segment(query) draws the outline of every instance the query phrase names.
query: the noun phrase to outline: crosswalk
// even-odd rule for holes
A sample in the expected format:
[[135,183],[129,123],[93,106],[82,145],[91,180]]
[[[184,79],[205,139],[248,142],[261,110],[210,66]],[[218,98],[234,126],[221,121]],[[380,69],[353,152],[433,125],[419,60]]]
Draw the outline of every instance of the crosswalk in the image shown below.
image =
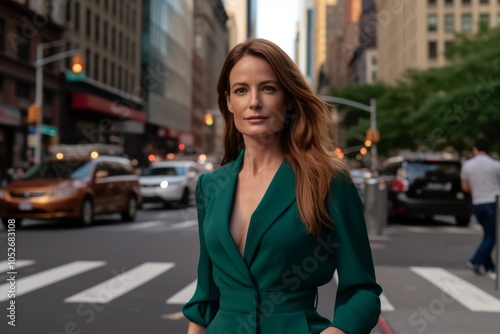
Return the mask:
[[[467,270],[448,269],[437,267],[421,267],[414,266],[406,268],[384,267],[377,267],[377,276],[385,291],[381,296],[382,312],[393,312],[409,306],[413,300],[418,305],[426,302],[431,303],[437,299],[447,303],[456,302],[457,306],[472,312],[500,313],[500,294],[493,289],[495,276],[476,276]],[[145,262],[133,268],[119,272],[115,270],[108,271],[109,275],[102,282],[88,286],[81,286],[81,291],[68,296],[60,296],[61,303],[86,303],[107,304],[127,297],[132,291],[142,288],[153,280],[158,278],[164,280],[166,285],[177,280],[171,270],[177,265],[173,262]],[[107,269],[112,265],[105,261],[75,261],[58,265],[52,268],[29,274],[23,275],[23,269],[32,267],[37,265],[37,261],[29,259],[16,261],[16,269],[18,273],[16,277],[17,289],[15,298],[24,297],[35,291],[43,289],[51,289],[58,290],[58,284],[76,278],[85,273],[92,273],[98,270]],[[167,305],[182,305],[188,301],[194,293],[197,281],[195,277],[176,291],[170,291],[161,296]],[[0,303],[8,300],[9,283],[0,284]],[[8,261],[0,261],[0,277],[8,272]],[[78,285],[85,285],[85,281],[79,280]],[[338,276],[334,275],[334,282],[338,282]]]

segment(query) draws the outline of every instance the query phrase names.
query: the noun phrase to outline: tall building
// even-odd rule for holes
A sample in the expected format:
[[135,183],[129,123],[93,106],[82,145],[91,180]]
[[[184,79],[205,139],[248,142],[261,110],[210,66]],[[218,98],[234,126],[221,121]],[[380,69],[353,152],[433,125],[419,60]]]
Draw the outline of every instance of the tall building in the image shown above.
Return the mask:
[[142,46],[141,51],[142,87],[145,93],[145,108],[147,112],[147,122],[145,134],[145,140],[142,144],[145,148],[145,154],[154,154],[163,158],[167,153],[176,153],[180,149],[191,149],[194,140],[191,133],[192,117],[192,89],[193,47],[192,43],[194,6],[193,0],[180,1],[162,0],[142,0],[143,7],[142,24]]
[[[60,41],[64,30],[63,8],[59,2],[38,2],[22,0],[13,1],[9,0],[1,0],[0,5],[0,183],[6,176],[6,168],[24,166],[34,161],[34,147],[37,143],[32,142],[34,128],[27,123],[27,108],[35,101],[35,68],[36,52],[38,44]],[[43,108],[43,123],[52,126],[58,124],[60,105],[59,93],[61,88],[59,62],[49,63],[44,67],[43,84],[44,103]],[[43,57],[48,57],[60,51],[59,42],[53,47],[43,48]],[[42,137],[45,147],[51,142],[53,136]]]
[[446,62],[444,55],[446,48],[453,44],[455,33],[473,33],[477,32],[479,21],[486,21],[490,27],[498,26],[500,22],[500,2],[495,0],[415,0],[399,1],[397,6],[390,0],[379,0],[377,5],[379,18],[378,31],[378,78],[387,83],[395,83],[407,69],[414,68],[422,70],[444,66]]
[[[247,0],[247,36],[248,38],[257,36],[256,35],[257,27],[256,28],[257,22],[257,0]],[[232,0],[233,3],[240,0]]]
[[338,0],[337,4],[329,7],[327,12],[330,18],[327,19],[327,29],[333,32],[327,36],[327,62],[325,68],[325,75],[327,79],[323,84],[322,90],[327,91],[331,86],[342,89],[351,83],[351,70],[349,65],[359,45],[359,22],[362,6],[361,0]]
[[322,72],[325,72],[325,63],[327,55],[327,31],[328,9],[337,4],[337,0],[315,0],[315,17],[314,50],[314,67],[312,80],[313,86],[317,88],[321,86],[323,81]]
[[228,16],[221,0],[214,1],[195,1],[194,12],[194,50],[200,58],[204,65],[203,73],[199,73],[203,88],[202,96],[200,96],[201,102],[199,113],[211,114],[215,123],[210,126],[204,126],[202,134],[203,152],[213,156],[221,157],[222,153],[222,141],[217,129],[219,129],[222,119],[217,118],[219,114],[216,88],[217,80],[225,58],[229,50],[228,40],[229,35],[227,26]]
[[[67,0],[62,2],[65,6],[63,13],[65,30],[63,37],[66,51],[78,49],[83,60],[86,77],[76,79],[70,76],[63,77],[63,88],[60,94],[62,102],[59,124],[60,142],[64,144],[104,144],[116,148],[116,152],[122,152],[133,159],[140,159],[142,154],[140,146],[136,138],[138,134],[144,133],[146,115],[143,109],[143,98],[147,95],[140,84],[142,80],[140,57],[141,34],[142,0],[107,0],[101,1]],[[71,66],[71,58],[65,58],[63,69],[68,71]]]
[[248,38],[248,27],[247,22],[249,18],[248,5],[253,0],[225,0],[223,2],[226,12],[228,16],[228,20],[227,24],[229,36],[229,48],[231,48],[237,44],[244,41]]
[[377,71],[378,67],[377,50],[377,23],[376,0],[363,0],[363,5],[361,15],[358,24],[358,46],[349,63],[350,69],[350,84],[356,85],[363,84],[370,84],[377,81]]

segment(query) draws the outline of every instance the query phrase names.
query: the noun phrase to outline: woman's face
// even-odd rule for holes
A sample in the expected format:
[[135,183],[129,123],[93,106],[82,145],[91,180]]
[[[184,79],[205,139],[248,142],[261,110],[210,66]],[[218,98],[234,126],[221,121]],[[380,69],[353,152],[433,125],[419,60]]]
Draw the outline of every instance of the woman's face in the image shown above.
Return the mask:
[[266,60],[252,56],[245,56],[238,61],[232,69],[229,76],[229,90],[226,94],[227,103],[229,111],[233,114],[235,125],[239,132],[246,136],[256,138],[275,137],[282,130],[284,123],[286,111],[286,98],[285,93],[278,80],[274,72]]

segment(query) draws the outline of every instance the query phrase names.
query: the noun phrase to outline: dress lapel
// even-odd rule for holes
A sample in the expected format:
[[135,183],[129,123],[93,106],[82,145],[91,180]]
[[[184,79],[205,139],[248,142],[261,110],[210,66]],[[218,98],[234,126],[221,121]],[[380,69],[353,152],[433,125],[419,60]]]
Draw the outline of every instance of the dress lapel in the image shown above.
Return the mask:
[[238,270],[242,275],[241,279],[245,281],[251,286],[253,285],[251,279],[250,273],[246,264],[240,253],[240,252],[230,233],[229,226],[229,220],[234,200],[235,190],[239,172],[244,154],[244,148],[237,159],[231,163],[221,168],[216,182],[220,188],[218,194],[215,198],[214,207],[214,214],[218,215],[216,231],[221,244],[230,259]]
[[245,246],[244,257],[247,264],[250,264],[254,256],[256,250],[264,234],[277,219],[296,199],[295,186],[295,176],[291,165],[284,160],[273,178],[261,201],[252,215],[251,218]]

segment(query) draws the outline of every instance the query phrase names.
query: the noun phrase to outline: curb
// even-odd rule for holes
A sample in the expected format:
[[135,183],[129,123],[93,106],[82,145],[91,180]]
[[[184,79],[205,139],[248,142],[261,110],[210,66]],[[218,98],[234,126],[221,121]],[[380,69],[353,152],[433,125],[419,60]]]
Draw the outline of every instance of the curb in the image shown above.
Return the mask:
[[394,334],[394,332],[387,321],[383,316],[384,315],[380,315],[379,318],[377,325],[380,330],[383,334]]

